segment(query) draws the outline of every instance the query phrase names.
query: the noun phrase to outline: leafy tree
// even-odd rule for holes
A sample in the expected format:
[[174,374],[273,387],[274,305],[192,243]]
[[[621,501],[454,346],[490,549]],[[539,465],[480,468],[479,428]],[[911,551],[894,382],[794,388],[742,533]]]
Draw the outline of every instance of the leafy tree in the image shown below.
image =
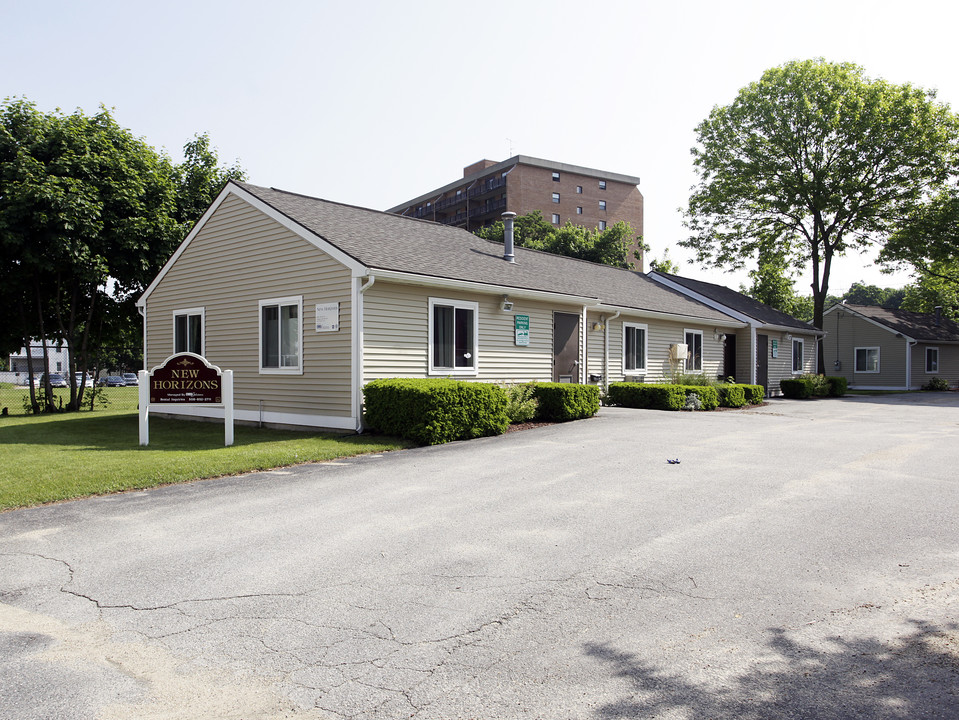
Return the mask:
[[[26,99],[7,99],[0,108],[0,280],[4,281],[0,299],[17,310],[10,328],[0,332],[0,344],[25,344],[32,338],[70,343],[71,409],[77,409],[82,401],[74,382],[74,372],[88,369],[94,347],[110,337],[114,340],[140,325],[132,300],[145,288],[199,215],[198,204],[209,194],[204,182],[220,182],[206,136],[198,136],[186,149],[186,162],[180,167],[120,126],[106,107],[90,117],[81,111],[44,113]],[[41,405],[31,396],[35,409]]]
[[809,268],[813,277],[813,324],[821,328],[833,259],[889,236],[898,221],[919,206],[923,197],[945,184],[955,164],[959,122],[947,106],[934,102],[935,92],[866,78],[861,68],[849,63],[833,64],[820,59],[792,62],[765,72],[760,80],[743,88],[730,106],[715,108],[697,128],[697,146],[691,149],[699,178],[685,214],[690,237],[679,244],[695,250],[701,263],[721,267],[743,268],[762,247],[779,253],[791,268]]
[[899,267],[909,266],[920,275],[959,285],[959,189],[951,188],[942,191],[931,198],[928,203],[913,209],[884,245],[879,257],[880,261]]
[[959,274],[959,266],[944,267],[942,263],[933,263],[930,267],[932,272],[919,276],[916,282],[904,288],[904,295],[901,305],[902,309],[930,314],[934,312],[936,306],[942,306],[943,315],[959,322],[959,284],[946,279],[954,274]]
[[680,269],[678,264],[673,261],[669,254],[668,248],[664,248],[662,258],[660,259],[652,258],[649,262],[649,270],[667,274],[678,274]]
[[[636,236],[628,222],[620,221],[604,230],[590,229],[567,222],[563,227],[557,228],[543,219],[539,210],[514,218],[514,245],[622,268],[632,268],[629,256],[629,247]],[[504,226],[502,221],[498,221],[474,233],[485,239],[497,242],[504,242]]]
[[903,299],[904,289],[884,288],[855,281],[846,293],[844,293],[840,300],[854,304],[873,306],[877,306],[894,309],[900,307]]
[[229,167],[221,167],[215,149],[211,147],[210,140],[207,133],[196,135],[183,146],[184,162],[174,168],[174,180],[176,184],[176,217],[183,227],[184,236],[208,208],[224,185],[230,180],[246,180],[246,173],[236,163]]

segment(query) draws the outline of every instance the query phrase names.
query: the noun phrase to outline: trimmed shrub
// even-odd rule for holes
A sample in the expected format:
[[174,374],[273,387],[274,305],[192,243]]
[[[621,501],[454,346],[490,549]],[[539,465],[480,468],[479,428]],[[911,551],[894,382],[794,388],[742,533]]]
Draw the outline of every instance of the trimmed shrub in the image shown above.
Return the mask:
[[812,382],[809,378],[801,377],[789,378],[781,379],[779,384],[784,397],[794,399],[803,399],[810,398],[813,394],[814,386]]
[[590,385],[570,383],[536,383],[533,394],[539,404],[537,415],[537,419],[551,422],[563,422],[591,417],[598,412],[600,405],[600,388],[595,385]]
[[502,388],[491,384],[440,379],[420,379],[403,378],[371,381],[363,389],[366,409],[365,418],[370,428],[383,433],[407,438],[419,444],[430,445],[485,436],[503,434],[510,424],[506,414],[507,394]]
[[[698,396],[702,410],[714,410],[719,404],[719,395],[715,386],[701,385],[682,385],[681,387],[686,397],[694,393]],[[683,405],[687,405],[685,399]]]
[[538,400],[534,397],[535,389],[535,383],[524,383],[505,386],[505,390],[508,396],[508,402],[505,411],[511,424],[527,422],[531,421],[536,415],[538,407]]
[[735,384],[721,384],[716,387],[719,398],[719,405],[723,407],[744,407],[747,403],[744,386]]
[[610,383],[608,391],[609,399],[612,404],[620,406],[641,409],[672,410],[681,410],[685,406],[686,394],[682,386],[668,384],[626,383]]
[[829,397],[841,397],[846,394],[848,387],[848,382],[847,378],[838,376],[826,376],[826,380],[828,384],[828,388],[827,393]]
[[738,386],[743,388],[744,395],[747,403],[754,405],[760,404],[764,401],[765,393],[765,388],[761,385],[742,384]]
[[936,376],[931,378],[926,384],[921,387],[922,390],[933,391],[946,391],[950,390],[948,381],[944,378]]

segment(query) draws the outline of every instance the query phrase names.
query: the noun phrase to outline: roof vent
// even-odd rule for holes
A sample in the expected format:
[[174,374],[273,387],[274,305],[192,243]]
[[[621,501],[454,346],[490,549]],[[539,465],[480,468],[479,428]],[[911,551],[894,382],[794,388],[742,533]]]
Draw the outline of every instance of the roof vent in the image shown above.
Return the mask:
[[504,225],[504,260],[511,263],[515,263],[514,246],[514,219],[517,213],[509,211],[502,213]]

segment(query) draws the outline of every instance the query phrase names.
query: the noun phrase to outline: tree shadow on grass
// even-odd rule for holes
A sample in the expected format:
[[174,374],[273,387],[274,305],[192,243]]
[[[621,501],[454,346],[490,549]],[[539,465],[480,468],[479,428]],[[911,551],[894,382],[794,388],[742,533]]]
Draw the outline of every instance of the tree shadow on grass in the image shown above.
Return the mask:
[[619,650],[607,643],[586,644],[585,654],[612,667],[615,675],[628,681],[632,690],[626,698],[600,707],[595,714],[602,719],[625,718],[684,717],[693,720],[795,718],[806,720],[933,718],[959,718],[959,646],[956,623],[939,626],[913,620],[914,631],[890,643],[869,639],[829,638],[822,647],[812,648],[791,640],[783,629],[773,629],[768,660],[733,680],[722,691],[705,687],[646,663],[636,654]]
[[[139,447],[138,414],[98,415],[86,413],[37,416],[38,422],[27,419],[0,427],[0,445],[9,444],[54,445],[101,451],[120,450],[126,451]],[[224,424],[222,420],[203,421],[150,417],[150,450],[191,450],[224,447]],[[256,428],[252,426],[237,424],[234,429],[234,446],[246,446],[307,437],[330,439],[348,438],[353,445],[382,442],[384,438],[316,432]]]

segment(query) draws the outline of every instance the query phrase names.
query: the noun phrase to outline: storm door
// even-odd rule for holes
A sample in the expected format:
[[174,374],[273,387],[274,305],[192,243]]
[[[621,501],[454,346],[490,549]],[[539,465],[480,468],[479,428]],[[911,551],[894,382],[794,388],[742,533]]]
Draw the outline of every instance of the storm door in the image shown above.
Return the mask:
[[554,316],[553,332],[554,346],[553,381],[574,383],[579,381],[579,375],[580,359],[579,354],[580,316],[576,314],[570,314],[555,312]]

